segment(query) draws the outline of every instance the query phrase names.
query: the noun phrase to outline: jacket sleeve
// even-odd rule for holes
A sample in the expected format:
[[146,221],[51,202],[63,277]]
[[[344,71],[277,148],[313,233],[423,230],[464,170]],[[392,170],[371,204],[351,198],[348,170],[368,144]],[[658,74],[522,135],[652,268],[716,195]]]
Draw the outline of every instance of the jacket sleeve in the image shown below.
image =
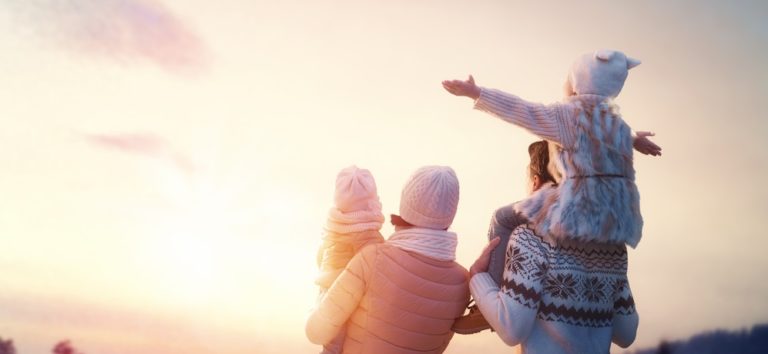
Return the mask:
[[368,247],[355,256],[320,300],[308,317],[305,329],[307,337],[313,344],[327,344],[338,334],[348,319],[357,308],[366,289],[366,284],[370,270],[369,264],[373,264],[372,260],[375,256],[376,247]]
[[477,273],[470,281],[470,290],[480,310],[491,326],[506,344],[512,346],[519,344],[529,336],[534,325],[543,289],[542,281],[546,267],[544,255],[532,248],[530,242],[520,242],[530,237],[530,230],[524,227],[518,227],[513,232],[508,243],[505,259],[505,269],[501,287],[497,286],[488,273]]
[[514,95],[493,89],[481,88],[481,94],[475,102],[474,108],[490,114],[505,121],[521,127],[534,134],[546,140],[553,141],[568,147],[574,136],[574,128],[567,124],[566,107],[562,104],[545,105],[526,101]]
[[617,298],[614,303],[614,314],[612,324],[612,342],[623,348],[627,348],[634,342],[639,322],[639,318],[631,291],[627,283],[623,282],[619,287],[619,292]]

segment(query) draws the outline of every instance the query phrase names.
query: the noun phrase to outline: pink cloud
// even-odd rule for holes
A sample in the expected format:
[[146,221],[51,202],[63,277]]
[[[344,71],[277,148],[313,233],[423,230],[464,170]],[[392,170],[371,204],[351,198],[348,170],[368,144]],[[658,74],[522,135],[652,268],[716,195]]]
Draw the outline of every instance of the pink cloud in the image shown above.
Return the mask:
[[38,27],[36,32],[68,49],[84,54],[109,58],[122,62],[144,61],[152,63],[174,73],[196,73],[206,69],[210,53],[200,37],[185,23],[158,0],[26,0],[10,5],[13,11],[26,20],[22,25]]
[[168,142],[161,138],[151,134],[141,133],[122,133],[120,134],[87,134],[83,136],[87,141],[97,146],[110,149],[114,149],[129,153],[166,160],[173,164],[178,169],[188,174],[193,174],[197,169],[194,163],[188,157],[172,148]]

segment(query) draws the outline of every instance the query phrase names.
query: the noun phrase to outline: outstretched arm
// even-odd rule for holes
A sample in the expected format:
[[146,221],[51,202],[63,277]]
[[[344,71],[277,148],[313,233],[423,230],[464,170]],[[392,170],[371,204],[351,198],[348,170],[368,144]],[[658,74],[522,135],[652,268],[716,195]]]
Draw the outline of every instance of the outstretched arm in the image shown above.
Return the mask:
[[540,137],[566,146],[570,145],[573,139],[573,132],[571,127],[565,123],[563,114],[559,104],[545,105],[526,101],[514,95],[497,90],[482,88],[475,84],[474,78],[470,75],[467,80],[447,80],[442,82],[443,88],[454,95],[468,97],[475,101],[475,109],[481,110],[505,121],[519,126]]
[[449,92],[454,95],[468,97],[474,100],[478,99],[480,96],[480,89],[475,83],[473,76],[469,74],[468,80],[464,81],[460,80],[446,80],[442,82],[443,87]]
[[661,156],[661,147],[651,141],[648,137],[655,136],[655,133],[647,131],[637,131],[633,136],[633,145],[634,149],[643,154],[648,155],[657,156]]

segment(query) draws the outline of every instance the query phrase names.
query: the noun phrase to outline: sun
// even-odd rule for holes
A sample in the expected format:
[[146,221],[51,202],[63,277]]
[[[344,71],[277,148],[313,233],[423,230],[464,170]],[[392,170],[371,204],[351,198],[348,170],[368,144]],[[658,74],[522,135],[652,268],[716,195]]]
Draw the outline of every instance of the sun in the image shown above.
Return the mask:
[[[280,307],[254,307],[255,304],[292,303],[300,305],[290,310],[296,312],[291,318],[303,318],[303,311],[310,306],[313,299],[313,278],[316,272],[315,255],[320,235],[320,226],[315,223],[304,225],[309,207],[301,195],[273,181],[261,184],[268,187],[248,193],[245,188],[238,190],[236,184],[214,183],[210,180],[179,195],[176,203],[153,211],[144,221],[143,244],[141,248],[141,262],[147,288],[154,292],[161,303],[192,311],[213,306],[222,311],[228,311],[235,316],[245,316],[254,321],[263,321],[264,317],[278,316]],[[306,242],[307,237],[318,242]]]
[[227,254],[226,245],[215,238],[222,233],[227,221],[214,214],[203,215],[200,211],[194,210],[173,210],[163,215],[162,219],[153,221],[144,239],[143,253],[141,257],[148,272],[147,279],[153,283],[152,287],[165,296],[173,299],[192,304],[203,302],[209,299],[221,284],[218,275],[221,271],[223,256]]

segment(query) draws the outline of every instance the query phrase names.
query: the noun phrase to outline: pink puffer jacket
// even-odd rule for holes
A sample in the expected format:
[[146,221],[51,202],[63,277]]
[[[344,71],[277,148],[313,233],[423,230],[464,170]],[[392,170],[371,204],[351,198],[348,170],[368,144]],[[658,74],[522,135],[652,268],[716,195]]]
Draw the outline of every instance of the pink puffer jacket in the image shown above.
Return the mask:
[[452,261],[440,261],[384,243],[367,247],[354,257],[309,318],[306,330],[308,338],[315,344],[324,344],[331,340],[342,326],[347,325],[347,334],[343,348],[343,353],[368,354],[443,353],[453,335],[451,329],[454,319],[462,315],[469,300],[468,273],[465,268]]

